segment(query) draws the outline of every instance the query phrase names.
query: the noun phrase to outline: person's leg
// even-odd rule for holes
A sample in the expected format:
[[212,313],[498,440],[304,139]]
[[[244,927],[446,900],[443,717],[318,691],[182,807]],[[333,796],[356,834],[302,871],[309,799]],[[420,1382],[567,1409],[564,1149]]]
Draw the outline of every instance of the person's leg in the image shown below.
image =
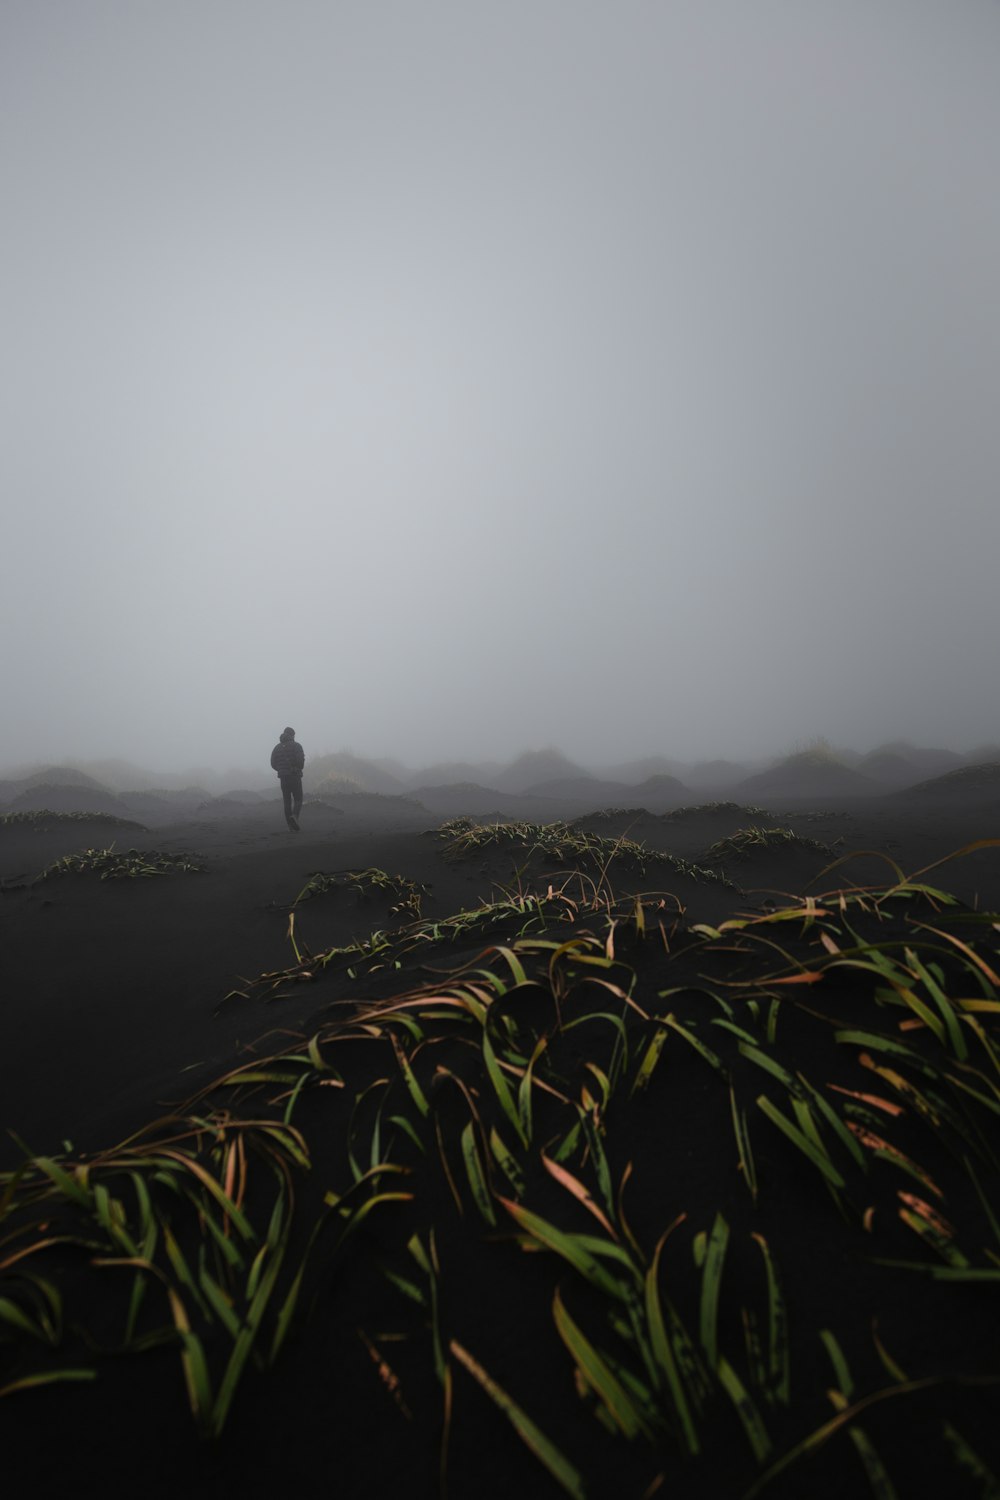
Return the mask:
[[301,810],[303,798],[303,792],[302,779],[301,775],[296,775],[293,780],[292,790],[293,796],[293,804],[292,813],[295,818],[297,818]]
[[283,799],[284,813],[286,821],[290,822],[292,818],[292,778],[285,776],[281,776],[280,781]]

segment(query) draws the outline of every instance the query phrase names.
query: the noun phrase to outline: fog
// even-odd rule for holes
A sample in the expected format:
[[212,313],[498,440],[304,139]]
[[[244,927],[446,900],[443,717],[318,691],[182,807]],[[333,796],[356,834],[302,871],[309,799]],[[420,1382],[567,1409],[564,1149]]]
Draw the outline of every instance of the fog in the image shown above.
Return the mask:
[[641,755],[755,756],[823,736],[864,749],[896,736],[963,749],[1000,737],[996,704],[1000,437],[1000,8],[986,0],[483,0],[273,0],[6,0],[0,12],[0,194],[4,215],[0,366],[0,764],[115,754],[161,767],[263,761],[286,722],[307,745],[419,762],[502,757],[549,742],[592,764]]

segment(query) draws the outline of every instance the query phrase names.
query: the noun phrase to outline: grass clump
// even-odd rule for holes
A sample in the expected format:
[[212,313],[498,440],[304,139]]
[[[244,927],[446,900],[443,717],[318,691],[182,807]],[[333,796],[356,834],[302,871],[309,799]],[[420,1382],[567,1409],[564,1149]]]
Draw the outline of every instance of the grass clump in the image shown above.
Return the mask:
[[72,874],[97,874],[101,880],[130,879],[141,879],[179,873],[203,873],[207,866],[201,857],[190,853],[171,854],[158,851],[142,851],[132,848],[122,852],[108,847],[99,849],[89,849],[64,856],[46,867],[36,879],[42,881]]
[[626,837],[606,838],[565,822],[538,824],[522,821],[481,824],[467,817],[459,817],[442,824],[438,836],[445,841],[444,857],[454,860],[474,857],[494,847],[520,849],[532,856],[537,853],[547,860],[606,872],[613,863],[627,866],[643,876],[652,869],[667,871],[676,876],[737,888],[718,871],[648,847]]
[[704,804],[686,806],[665,812],[659,815],[662,821],[682,821],[698,819],[707,815],[738,814],[756,818],[770,819],[773,815],[765,808],[754,805],[744,805],[731,801],[715,801]]
[[764,827],[750,825],[711,845],[705,856],[707,860],[720,864],[727,861],[744,862],[755,852],[764,849],[792,847],[835,858],[837,853],[834,848],[819,841],[797,834],[788,827]]
[[344,889],[354,892],[362,900],[378,897],[387,897],[396,901],[390,908],[390,915],[409,913],[415,918],[420,917],[423,897],[428,894],[428,888],[401,875],[390,874],[378,867],[371,867],[362,870],[330,873],[321,871],[313,872],[292,903],[294,907],[321,894]]

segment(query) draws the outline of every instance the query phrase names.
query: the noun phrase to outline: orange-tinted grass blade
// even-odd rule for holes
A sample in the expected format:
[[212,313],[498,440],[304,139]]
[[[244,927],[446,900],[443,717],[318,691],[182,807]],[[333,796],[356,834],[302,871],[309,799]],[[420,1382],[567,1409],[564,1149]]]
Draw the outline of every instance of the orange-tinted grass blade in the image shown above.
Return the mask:
[[613,1239],[618,1239],[618,1234],[585,1185],[565,1169],[542,1152],[541,1157],[542,1163],[546,1170],[592,1214]]
[[849,1121],[847,1126],[863,1145],[884,1159],[889,1160],[920,1182],[940,1199],[944,1197],[943,1192],[921,1167],[889,1142],[854,1121]]
[[68,1368],[59,1370],[41,1372],[17,1379],[0,1388],[0,1400],[21,1391],[62,1382],[87,1382],[97,1379],[98,1373],[96,1369],[84,1368]]
[[522,1409],[457,1340],[451,1339],[450,1351],[479,1384],[503,1413],[521,1439],[540,1461],[564,1491],[575,1500],[585,1500],[586,1492],[582,1475],[544,1434]]
[[407,1419],[412,1421],[412,1415],[402,1395],[401,1384],[398,1377],[381,1352],[364,1331],[360,1327],[357,1331],[376,1369],[379,1380],[399,1410]]

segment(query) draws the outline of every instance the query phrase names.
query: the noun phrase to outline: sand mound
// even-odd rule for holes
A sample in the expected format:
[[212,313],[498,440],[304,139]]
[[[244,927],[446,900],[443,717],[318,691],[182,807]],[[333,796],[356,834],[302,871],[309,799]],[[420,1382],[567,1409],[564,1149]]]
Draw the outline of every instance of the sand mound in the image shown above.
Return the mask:
[[116,795],[105,790],[83,784],[66,785],[51,783],[37,783],[22,791],[8,804],[10,811],[48,810],[54,812],[102,812],[123,814],[129,810]]
[[826,751],[808,750],[787,757],[775,766],[743,780],[736,790],[743,796],[754,799],[758,796],[790,798],[864,796],[876,794],[880,789],[871,778],[849,767]]
[[931,800],[937,799],[951,801],[965,800],[980,801],[985,794],[1000,797],[1000,762],[990,762],[960,768],[922,782],[894,794],[897,798]]

